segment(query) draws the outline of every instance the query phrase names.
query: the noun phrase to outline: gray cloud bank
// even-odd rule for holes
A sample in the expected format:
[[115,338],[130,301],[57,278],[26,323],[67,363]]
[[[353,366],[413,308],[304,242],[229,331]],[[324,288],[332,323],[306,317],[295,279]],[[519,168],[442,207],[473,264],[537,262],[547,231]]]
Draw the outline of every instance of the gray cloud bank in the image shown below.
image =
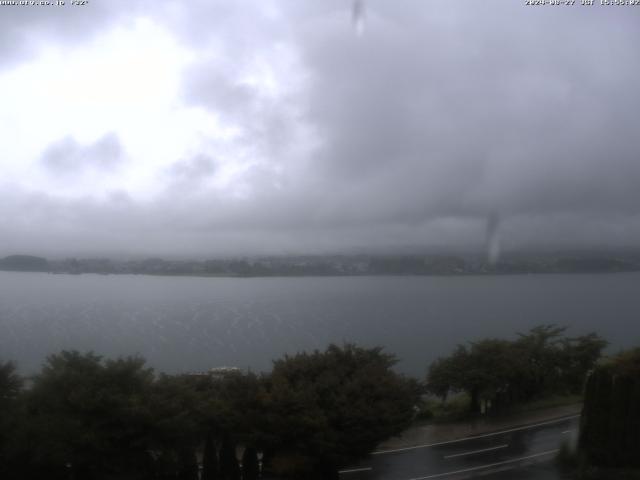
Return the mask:
[[[224,121],[242,127],[234,145],[260,160],[243,175],[247,194],[233,197],[198,180],[218,174],[218,161],[205,152],[177,162],[163,173],[166,188],[153,199],[137,200],[134,192],[114,192],[106,197],[65,199],[0,183],[1,251],[27,249],[56,251],[199,254],[307,252],[402,246],[479,246],[485,242],[486,218],[498,212],[505,246],[630,246],[640,242],[640,142],[638,138],[640,9],[619,7],[527,8],[517,2],[495,1],[478,2],[368,1],[365,35],[353,35],[350,4],[337,0],[310,5],[292,0],[280,2],[189,2],[178,7],[180,14],[140,2],[135,10],[170,28],[180,43],[201,52],[201,60],[186,71],[182,83],[182,101],[212,111]],[[290,82],[275,96],[239,80],[244,69],[257,60],[269,65],[295,65]],[[87,154],[70,138],[50,146],[42,156],[43,168],[61,173],[76,167]],[[54,27],[57,17],[32,19],[26,14],[10,30],[30,29],[54,41],[67,41]],[[95,35],[109,21],[123,21],[117,7],[85,12],[88,19],[79,35]],[[95,165],[107,166],[123,154],[115,136],[91,147]]]

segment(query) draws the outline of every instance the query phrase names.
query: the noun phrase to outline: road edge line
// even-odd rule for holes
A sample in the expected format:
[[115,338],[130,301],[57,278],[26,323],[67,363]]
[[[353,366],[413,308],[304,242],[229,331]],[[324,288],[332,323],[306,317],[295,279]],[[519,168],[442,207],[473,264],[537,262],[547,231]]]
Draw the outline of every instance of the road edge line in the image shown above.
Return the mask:
[[432,447],[462,442],[476,439],[485,438],[502,434],[534,428],[541,426],[549,425],[580,417],[580,414],[576,414],[543,422],[503,430],[456,439],[433,443],[393,449],[383,450],[371,452],[371,455],[379,455],[399,452]]
[[465,469],[454,471],[435,474],[427,476],[419,477],[415,477],[408,480],[424,480],[441,477],[449,475],[453,475],[495,467],[519,462],[538,457],[552,454],[557,453],[560,449],[554,449],[527,456],[495,463],[485,465],[476,467],[472,467]]

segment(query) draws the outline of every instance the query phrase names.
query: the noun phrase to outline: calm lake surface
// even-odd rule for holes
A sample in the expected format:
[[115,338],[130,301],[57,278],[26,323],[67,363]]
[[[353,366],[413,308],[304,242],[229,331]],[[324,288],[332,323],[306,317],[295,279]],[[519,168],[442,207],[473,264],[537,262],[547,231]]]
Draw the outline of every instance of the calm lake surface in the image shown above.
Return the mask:
[[37,370],[47,355],[65,349],[91,350],[106,356],[141,354],[157,370],[172,372],[200,370],[226,365],[268,371],[272,360],[283,354],[324,347],[331,342],[354,342],[367,346],[381,345],[399,357],[398,370],[422,378],[430,361],[449,352],[457,343],[489,336],[510,337],[540,323],[556,323],[570,327],[569,335],[597,331],[612,343],[611,351],[640,344],[640,274],[482,276],[466,277],[210,278],[82,275],[78,276],[0,272],[0,359],[17,361],[23,374]]

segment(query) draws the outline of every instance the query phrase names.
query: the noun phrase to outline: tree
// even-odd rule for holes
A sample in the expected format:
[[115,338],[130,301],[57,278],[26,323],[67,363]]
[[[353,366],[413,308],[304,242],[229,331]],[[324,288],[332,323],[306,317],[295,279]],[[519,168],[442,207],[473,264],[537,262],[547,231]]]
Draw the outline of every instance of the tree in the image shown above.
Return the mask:
[[16,440],[15,436],[20,432],[22,419],[19,402],[21,398],[23,385],[23,380],[16,372],[15,364],[11,362],[0,362],[0,474],[8,476],[21,461],[17,461],[15,448]]
[[460,392],[466,392],[470,398],[470,413],[480,413],[483,402],[486,410],[499,399],[507,395],[514,375],[513,365],[514,357],[513,345],[508,341],[496,339],[486,339],[471,343],[469,347],[460,344],[451,356],[439,359],[430,366],[427,378],[427,390],[445,399],[449,391]]
[[261,380],[254,374],[250,372],[233,371],[226,373],[220,377],[212,377],[201,385],[200,391],[205,403],[205,414],[208,423],[219,435],[221,441],[224,436],[230,436],[241,443],[253,445],[260,442],[260,425],[263,414],[262,396],[263,396]]
[[8,406],[15,401],[21,392],[23,384],[23,380],[16,372],[16,365],[12,362],[0,362],[0,412],[4,412]]
[[514,341],[495,339],[485,339],[465,345],[459,345],[449,357],[440,358],[430,365],[427,376],[427,391],[444,399],[451,392],[466,392],[470,398],[470,413],[480,413],[483,403],[486,411],[490,409],[495,411],[519,402],[528,401],[536,397],[554,393],[563,394],[581,392],[586,375],[600,356],[606,342],[595,333],[575,338],[562,337],[566,328],[553,325],[543,325],[534,328]]
[[472,343],[467,368],[462,375],[462,382],[459,386],[465,389],[471,395],[471,412],[480,412],[480,402],[484,403],[484,410],[488,411],[492,404],[496,408],[498,401],[508,398],[513,378],[518,375],[514,370],[515,355],[513,345],[508,341],[497,339],[488,339]]
[[195,449],[188,445],[186,445],[179,449],[179,472],[178,476],[179,480],[198,480],[198,464]]
[[621,354],[597,367],[589,377],[586,387],[584,405],[581,421],[579,448],[587,464],[591,466],[610,468],[640,468],[640,408],[640,347]]
[[587,373],[593,368],[597,361],[601,356],[603,349],[609,344],[604,339],[595,333],[591,333],[575,338],[563,339],[562,344],[563,365],[562,378],[566,388],[569,393],[578,393],[582,392],[586,378]]
[[220,452],[220,475],[222,480],[240,480],[240,470],[237,458],[236,459],[235,445],[232,441],[229,435],[225,435],[222,441]]
[[[160,453],[163,462],[157,462],[157,468],[160,474],[167,475],[174,471],[181,476],[193,476],[194,464],[197,468],[194,456],[197,449],[207,437],[208,429],[207,418],[207,407],[204,396],[199,389],[202,380],[194,376],[188,375],[161,375],[152,386],[149,402],[149,409],[153,420],[149,434],[150,445],[153,450]],[[208,457],[209,467],[215,460],[215,454],[214,458]],[[211,466],[207,473],[214,471]],[[209,448],[216,448],[211,444]]]
[[150,388],[153,378],[153,371],[144,367],[144,360],[137,358],[128,358],[105,362],[95,354],[64,351],[49,357],[40,374],[35,377],[27,402],[32,437],[31,442],[38,447],[33,450],[30,464],[36,473],[46,471],[48,479],[67,476],[66,469],[71,469],[76,477],[90,479],[134,473],[142,474],[148,467],[149,456],[147,452],[149,424],[151,420],[147,407]]
[[396,361],[394,356],[383,353],[381,348],[364,349],[347,343],[342,348],[332,344],[324,352],[302,353],[275,361],[272,373],[267,382],[265,412],[272,435],[269,448],[276,453],[272,463],[278,465],[281,474],[297,475],[301,478],[335,478],[338,466],[368,453],[381,441],[400,432],[410,424],[419,396],[417,383],[395,373],[392,368]]
[[442,402],[445,402],[450,392],[452,391],[456,373],[455,374],[456,363],[455,358],[452,357],[440,358],[430,364],[427,375],[427,383],[426,387],[428,392],[436,396],[441,398]]
[[190,383],[189,387],[196,396],[196,404],[189,409],[199,425],[201,437],[205,439],[205,457],[210,465],[204,468],[203,475],[215,475],[228,475],[229,463],[237,463],[237,459],[232,460],[224,455],[221,449],[219,462],[215,454],[215,444],[236,443],[253,447],[262,444],[265,433],[263,425],[263,390],[261,378],[250,372],[231,371],[220,374],[189,376]]
[[203,456],[203,465],[202,480],[215,480],[219,479],[219,471],[218,460],[214,436],[212,433],[208,433],[205,440]]
[[243,453],[242,464],[242,480],[257,480],[259,472],[259,466],[257,454],[257,450],[253,447],[247,447]]
[[567,328],[554,325],[542,325],[532,329],[526,334],[521,334],[516,344],[518,355],[521,359],[526,359],[526,363],[522,368],[519,385],[519,391],[521,399],[528,400],[534,397],[549,393],[574,394],[582,392],[587,373],[593,368],[607,343],[604,339],[595,333],[573,338],[562,336]]
[[515,342],[518,351],[518,356],[526,362],[521,367],[518,390],[522,400],[529,400],[536,396],[558,390],[560,382],[562,363],[560,348],[562,341],[562,334],[566,331],[566,327],[561,327],[551,324],[533,327],[527,334],[518,333],[520,338]]

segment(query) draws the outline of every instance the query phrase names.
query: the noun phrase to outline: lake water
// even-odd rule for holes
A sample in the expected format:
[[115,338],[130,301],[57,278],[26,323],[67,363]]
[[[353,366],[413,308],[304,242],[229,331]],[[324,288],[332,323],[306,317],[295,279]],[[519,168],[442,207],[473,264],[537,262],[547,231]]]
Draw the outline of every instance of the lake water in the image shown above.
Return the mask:
[[600,275],[538,275],[454,277],[212,278],[83,275],[79,276],[0,272],[0,359],[14,359],[23,373],[36,371],[47,355],[65,349],[91,350],[106,356],[141,354],[155,369],[170,372],[199,370],[225,365],[268,371],[272,360],[284,354],[324,347],[331,342],[354,342],[366,346],[380,345],[399,357],[398,370],[422,378],[430,361],[451,351],[457,343],[489,336],[510,337],[540,323],[556,323],[570,327],[570,335],[597,331],[612,343],[612,350],[640,344],[640,273]]

